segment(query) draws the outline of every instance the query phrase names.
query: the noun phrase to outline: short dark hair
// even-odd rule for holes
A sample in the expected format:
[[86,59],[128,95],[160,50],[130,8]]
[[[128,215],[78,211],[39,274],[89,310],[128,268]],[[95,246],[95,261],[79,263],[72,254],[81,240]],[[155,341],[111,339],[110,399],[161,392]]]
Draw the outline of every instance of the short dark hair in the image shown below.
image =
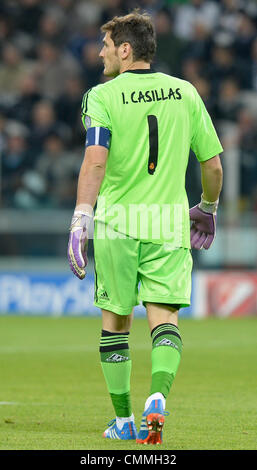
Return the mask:
[[151,17],[145,13],[140,13],[137,9],[132,12],[124,16],[116,16],[101,27],[101,32],[110,32],[110,36],[113,41],[115,46],[118,47],[125,42],[129,42],[133,50],[133,60],[143,60],[149,63],[152,62],[156,49],[156,42],[154,26]]

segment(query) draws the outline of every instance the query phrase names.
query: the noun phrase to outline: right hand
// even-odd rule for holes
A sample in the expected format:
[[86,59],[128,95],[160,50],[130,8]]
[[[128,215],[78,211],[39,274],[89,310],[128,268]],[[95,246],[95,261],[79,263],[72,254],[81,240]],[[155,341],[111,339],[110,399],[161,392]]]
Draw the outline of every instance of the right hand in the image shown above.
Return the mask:
[[85,277],[86,273],[85,269],[88,263],[87,253],[88,237],[88,229],[93,217],[87,214],[80,212],[75,212],[71,220],[70,233],[67,254],[70,267],[73,273],[81,280]]

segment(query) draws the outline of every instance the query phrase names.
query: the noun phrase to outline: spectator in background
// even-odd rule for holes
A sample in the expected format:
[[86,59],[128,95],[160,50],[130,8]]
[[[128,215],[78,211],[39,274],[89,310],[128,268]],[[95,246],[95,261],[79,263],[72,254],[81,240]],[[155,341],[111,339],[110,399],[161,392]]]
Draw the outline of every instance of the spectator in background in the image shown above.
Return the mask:
[[192,83],[193,83],[198,80],[202,75],[203,77],[203,65],[200,59],[198,58],[192,57],[188,57],[183,60],[182,65],[182,78]]
[[0,51],[4,45],[11,43],[19,49],[21,55],[22,55],[28,59],[30,58],[33,59],[33,55],[31,52],[33,49],[33,41],[31,37],[20,30],[15,29],[15,22],[13,17],[9,15],[0,16]]
[[53,104],[49,101],[43,100],[36,104],[33,108],[32,115],[32,123],[30,139],[30,145],[36,160],[38,155],[42,152],[45,140],[49,134],[55,132],[60,134],[66,144],[70,137],[70,130],[64,124],[57,121],[55,112]]
[[100,18],[103,8],[100,2],[96,2],[92,0],[88,0],[86,3],[84,0],[79,0],[74,6],[72,13],[71,23],[69,17],[69,28],[72,23],[74,28],[71,28],[71,33],[68,42],[68,48],[76,59],[80,62],[83,61],[83,47],[91,42],[95,42],[99,40],[99,36]]
[[[90,20],[90,17],[85,17],[83,13],[81,15],[79,7],[80,3],[75,11],[76,26],[68,39],[67,44],[67,48],[71,53],[74,58],[81,62],[82,56],[83,47],[87,44],[92,41],[99,41],[99,27],[97,22],[94,22],[94,18]],[[85,7],[90,5],[82,3],[83,11]]]
[[205,78],[199,76],[190,82],[194,85],[202,99],[207,109],[211,116],[215,123],[216,115],[216,100],[213,95],[210,82]]
[[32,111],[36,103],[37,103],[43,98],[39,91],[38,83],[35,77],[35,75],[30,73],[30,74],[24,76],[20,83],[19,89],[17,89],[18,93],[17,101],[14,104],[9,110],[9,117],[16,120],[20,121],[24,123],[28,126],[32,126]]
[[38,59],[37,66],[35,71],[37,80],[39,81],[40,90],[46,98],[55,99],[63,93],[64,89],[64,79],[71,74],[79,73],[80,69],[77,61],[73,59],[71,55],[62,50],[55,44],[49,41],[44,41],[38,45]]
[[196,26],[202,25],[210,34],[216,30],[218,24],[219,18],[219,5],[213,1],[205,0],[191,0],[190,2],[180,6],[176,11],[175,19],[174,23],[175,29],[175,34],[179,37],[188,40],[194,40],[195,36],[195,32]]
[[248,73],[249,81],[249,88],[250,88],[257,92],[257,36],[256,38],[253,42],[251,50],[251,61],[249,61],[249,75]]
[[19,29],[30,35],[36,36],[38,31],[39,27],[40,20],[43,14],[43,5],[41,0],[20,0],[18,6],[18,10],[17,25]]
[[72,13],[76,4],[77,0],[55,0],[55,6],[57,6],[65,13],[66,17],[70,17],[68,16],[72,14]]
[[[99,30],[97,30],[97,26],[99,26],[100,18],[101,13],[102,9],[100,2],[96,2],[92,0],[88,0],[86,3],[84,0],[79,0],[76,4],[74,8],[76,23],[84,28],[87,35],[92,39],[97,39],[99,35]],[[76,26],[74,29],[77,30]]]
[[241,108],[240,92],[240,88],[236,79],[237,78],[228,78],[221,82],[218,95],[216,107],[216,111],[215,115],[217,119],[226,120],[236,122],[238,117],[239,112]]
[[190,44],[187,53],[188,57],[189,56],[195,57],[205,61],[208,60],[209,52],[210,54],[211,42],[211,33],[209,29],[205,24],[200,22],[195,24],[193,37],[194,39]]
[[52,207],[59,208],[57,207],[63,208],[72,207],[72,200],[76,197],[77,177],[81,164],[81,156],[79,156],[74,152],[68,152],[65,148],[62,137],[57,133],[51,132],[44,141],[43,150],[35,166],[35,170],[43,177],[46,187],[46,191]]
[[156,31],[157,41],[157,51],[156,56],[157,58],[156,67],[158,70],[163,69],[163,71],[169,74],[177,76],[181,76],[181,70],[182,62],[188,43],[186,40],[176,37],[173,32],[173,22],[170,10],[166,9],[161,9],[155,14],[154,18]]
[[0,108],[0,157],[1,159],[2,152],[5,150],[7,137],[6,128],[6,122],[7,122],[5,113]]
[[6,127],[7,136],[5,148],[2,153],[1,164],[2,188],[2,194],[3,204],[6,208],[14,205],[14,198],[16,192],[21,185],[21,179],[26,170],[31,167],[32,160],[32,156],[28,145],[26,129],[22,126],[15,123]]
[[218,27],[218,31],[226,33],[229,40],[233,42],[235,40],[237,32],[239,21],[240,14],[239,9],[241,1],[239,0],[221,0],[220,5],[221,11],[220,9],[220,14]]
[[103,65],[102,61],[99,56],[100,48],[101,48],[98,42],[94,41],[90,41],[83,46],[82,53],[82,57],[81,61],[82,71],[83,77],[89,89],[99,82],[101,77],[103,73]]
[[139,6],[141,7],[143,11],[145,11],[151,16],[153,16],[158,10],[164,6],[165,8],[165,2],[162,1],[164,0],[141,0],[140,4],[137,0],[127,0],[127,2],[125,1],[124,3],[127,8],[131,9],[135,8]]
[[257,117],[247,108],[240,111],[238,119],[238,145],[240,153],[240,157],[241,169],[240,173],[241,179],[241,192],[243,203],[242,207],[245,209],[257,210]]
[[221,82],[231,77],[236,77],[240,87],[244,81],[245,77],[244,76],[245,70],[242,69],[241,64],[239,64],[235,57],[235,52],[232,46],[229,46],[221,44],[214,44],[211,51],[211,60],[206,67],[206,72],[209,79],[212,85],[213,90],[216,96],[217,96]]
[[60,11],[56,10],[47,11],[41,16],[39,26],[39,36],[41,41],[48,41],[54,43],[60,47],[65,43],[66,37],[66,32],[65,27],[66,23],[64,15]]
[[8,98],[11,102],[18,94],[18,91],[20,87],[22,81],[27,74],[33,70],[34,64],[30,61],[25,60],[19,50],[14,44],[10,43],[5,43],[2,48],[2,54],[1,58],[2,62],[2,66],[0,68],[0,101],[5,102]]
[[104,24],[115,16],[122,16],[128,13],[127,8],[126,2],[122,0],[105,0],[102,11],[101,10],[100,20],[100,24]]
[[11,40],[13,33],[13,27],[10,16],[4,15],[0,13],[0,44],[2,44],[10,40]]
[[237,57],[240,60],[248,61],[250,58],[251,50],[253,43],[257,36],[256,27],[252,19],[246,14],[242,13],[239,17],[237,32],[235,39],[234,45]]
[[57,115],[58,120],[68,125],[71,130],[72,134],[71,139],[71,144],[75,146],[80,145],[80,138],[79,131],[81,124],[81,105],[82,97],[88,87],[84,83],[79,76],[71,76],[66,79],[64,85],[64,91],[62,95],[58,98],[55,104],[55,108]]

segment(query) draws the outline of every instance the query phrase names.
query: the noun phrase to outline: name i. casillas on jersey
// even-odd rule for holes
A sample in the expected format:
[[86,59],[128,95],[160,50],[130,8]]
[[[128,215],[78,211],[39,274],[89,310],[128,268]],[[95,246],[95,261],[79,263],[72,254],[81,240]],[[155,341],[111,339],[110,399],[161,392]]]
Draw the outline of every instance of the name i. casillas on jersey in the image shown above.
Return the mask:
[[180,92],[180,88],[178,88],[174,91],[171,87],[166,91],[162,88],[158,90],[157,89],[144,91],[138,90],[140,91],[132,91],[129,95],[129,93],[121,92],[122,102],[123,104],[147,102],[160,101],[170,100],[172,99],[177,100],[181,100],[182,96]]

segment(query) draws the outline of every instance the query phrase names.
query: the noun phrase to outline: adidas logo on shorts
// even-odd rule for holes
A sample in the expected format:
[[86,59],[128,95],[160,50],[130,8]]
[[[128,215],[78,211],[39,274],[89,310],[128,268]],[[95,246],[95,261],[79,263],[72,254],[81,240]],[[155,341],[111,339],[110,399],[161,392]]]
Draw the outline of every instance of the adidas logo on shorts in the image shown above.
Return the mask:
[[110,357],[105,360],[108,362],[120,362],[125,361],[129,359],[128,357],[124,356],[123,356],[115,353],[110,356]]
[[109,299],[108,295],[106,291],[104,291],[101,295],[100,293],[100,298],[102,298],[108,300],[109,300]]
[[171,346],[177,349],[178,349],[177,345],[170,340],[166,338],[162,339],[158,344],[157,342],[156,347],[159,346]]

